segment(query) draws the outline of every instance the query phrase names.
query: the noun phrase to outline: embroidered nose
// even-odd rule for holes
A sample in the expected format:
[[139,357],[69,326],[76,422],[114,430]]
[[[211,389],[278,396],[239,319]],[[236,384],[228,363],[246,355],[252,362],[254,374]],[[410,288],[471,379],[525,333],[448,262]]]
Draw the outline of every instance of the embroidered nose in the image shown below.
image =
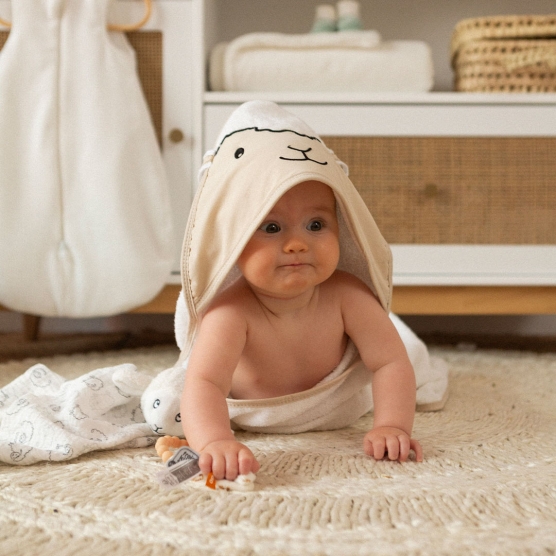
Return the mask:
[[282,160],[291,161],[307,161],[314,162],[320,165],[325,165],[329,164],[326,161],[322,162],[316,160],[309,157],[307,153],[311,152],[313,148],[300,149],[290,146],[287,147],[300,155],[300,157],[295,158],[281,157],[283,156],[278,157]]

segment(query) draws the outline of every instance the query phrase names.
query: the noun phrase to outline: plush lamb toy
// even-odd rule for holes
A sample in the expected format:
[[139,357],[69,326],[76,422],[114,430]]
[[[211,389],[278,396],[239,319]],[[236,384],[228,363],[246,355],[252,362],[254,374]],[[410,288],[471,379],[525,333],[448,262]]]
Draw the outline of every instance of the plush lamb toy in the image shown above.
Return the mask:
[[[119,373],[115,380],[130,393],[141,396],[141,408],[146,422],[155,433],[162,436],[174,436],[183,437],[183,430],[181,424],[180,405],[181,393],[183,389],[187,364],[187,359],[183,361],[179,360],[175,366],[162,371],[153,378],[141,373]],[[182,347],[180,339],[186,323],[185,301],[181,293],[176,306],[175,321],[175,328],[178,347]]]
[[141,401],[141,408],[146,421],[155,434],[183,437],[184,433],[181,425],[180,402],[185,376],[185,364],[167,369],[155,376],[142,394]]
[[146,422],[155,434],[163,436],[184,436],[181,424],[180,407],[181,392],[184,384],[186,361],[184,365],[180,365],[166,369],[153,378],[141,373],[119,373],[114,380],[129,393],[141,396],[141,408]]

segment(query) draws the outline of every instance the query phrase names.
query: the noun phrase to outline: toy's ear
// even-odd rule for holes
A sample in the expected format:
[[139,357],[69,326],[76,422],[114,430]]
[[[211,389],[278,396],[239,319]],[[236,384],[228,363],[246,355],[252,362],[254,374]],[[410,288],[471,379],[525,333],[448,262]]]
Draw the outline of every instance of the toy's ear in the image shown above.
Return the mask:
[[151,382],[153,377],[140,372],[137,369],[134,365],[127,365],[115,371],[113,375],[113,383],[123,392],[132,396],[141,396]]

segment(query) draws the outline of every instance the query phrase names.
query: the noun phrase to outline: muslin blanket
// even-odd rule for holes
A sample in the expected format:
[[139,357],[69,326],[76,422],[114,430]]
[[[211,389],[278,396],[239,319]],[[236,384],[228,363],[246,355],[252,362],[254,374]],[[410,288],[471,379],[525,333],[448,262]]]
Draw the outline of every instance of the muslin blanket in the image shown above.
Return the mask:
[[142,447],[154,444],[155,438],[151,429],[145,422],[140,406],[140,397],[131,395],[125,391],[125,385],[117,383],[119,376],[137,372],[135,365],[126,364],[94,370],[76,379],[66,380],[43,365],[37,364],[28,369],[25,373],[0,390],[0,462],[27,465],[41,461],[59,461],[71,459],[89,451],[131,447]]
[[381,41],[377,31],[355,31],[351,32],[296,35],[272,33],[253,33],[242,36],[228,43],[217,44],[211,52],[209,71],[210,89],[216,91],[232,91],[359,92],[424,92],[433,89],[434,72],[430,47],[422,41]]

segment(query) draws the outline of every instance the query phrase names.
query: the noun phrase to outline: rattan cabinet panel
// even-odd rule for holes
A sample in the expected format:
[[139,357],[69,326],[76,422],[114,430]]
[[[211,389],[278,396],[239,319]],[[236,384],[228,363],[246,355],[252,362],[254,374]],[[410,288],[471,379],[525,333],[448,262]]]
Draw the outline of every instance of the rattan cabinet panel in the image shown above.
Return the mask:
[[325,141],[350,168],[350,177],[367,203],[387,241],[396,244],[462,244],[539,245],[556,243],[556,138],[414,137],[326,137]]

